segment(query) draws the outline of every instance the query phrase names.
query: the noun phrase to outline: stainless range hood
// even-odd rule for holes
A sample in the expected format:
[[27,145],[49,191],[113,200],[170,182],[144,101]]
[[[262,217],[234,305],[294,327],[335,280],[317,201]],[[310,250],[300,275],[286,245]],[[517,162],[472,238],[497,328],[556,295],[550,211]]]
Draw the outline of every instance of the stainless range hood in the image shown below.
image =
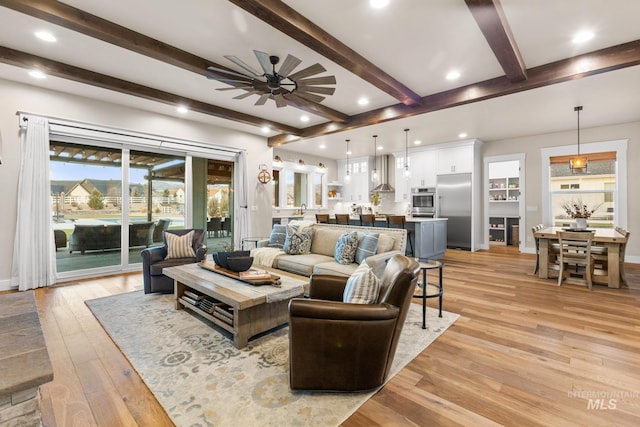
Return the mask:
[[380,170],[381,184],[375,187],[371,192],[381,192],[386,193],[393,192],[396,190],[392,186],[388,184],[389,178],[388,174],[389,168],[389,155],[381,156],[380,163]]

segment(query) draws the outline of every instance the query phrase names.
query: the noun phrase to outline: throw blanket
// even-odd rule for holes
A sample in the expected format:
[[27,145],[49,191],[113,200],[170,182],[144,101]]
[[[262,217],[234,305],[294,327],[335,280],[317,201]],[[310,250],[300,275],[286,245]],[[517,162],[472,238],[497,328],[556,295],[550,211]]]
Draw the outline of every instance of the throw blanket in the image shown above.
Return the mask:
[[301,232],[308,227],[316,223],[314,221],[306,220],[291,220],[293,221],[289,221],[288,225],[297,226],[298,228],[298,232]]
[[254,264],[262,265],[268,267],[272,267],[276,257],[281,254],[285,253],[282,249],[278,248],[264,247],[252,249],[250,254],[254,259]]

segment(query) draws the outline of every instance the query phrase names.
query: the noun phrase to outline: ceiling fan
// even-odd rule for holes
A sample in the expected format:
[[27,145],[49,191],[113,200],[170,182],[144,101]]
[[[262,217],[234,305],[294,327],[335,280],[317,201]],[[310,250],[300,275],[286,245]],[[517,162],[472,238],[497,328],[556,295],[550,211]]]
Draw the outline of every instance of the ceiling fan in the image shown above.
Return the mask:
[[243,99],[255,94],[260,96],[254,105],[264,105],[268,99],[273,99],[278,108],[286,106],[289,101],[300,104],[309,101],[317,103],[323,101],[325,97],[317,94],[330,95],[334,94],[335,88],[322,86],[336,83],[335,76],[311,77],[326,71],[324,67],[317,63],[294,73],[294,70],[302,61],[289,53],[277,72],[275,67],[280,61],[280,57],[253,50],[264,73],[260,73],[236,56],[226,55],[225,57],[249,73],[248,75],[229,70],[211,66],[204,72],[206,77],[233,86],[228,88],[217,88],[222,91],[240,89],[247,91],[233,99]]

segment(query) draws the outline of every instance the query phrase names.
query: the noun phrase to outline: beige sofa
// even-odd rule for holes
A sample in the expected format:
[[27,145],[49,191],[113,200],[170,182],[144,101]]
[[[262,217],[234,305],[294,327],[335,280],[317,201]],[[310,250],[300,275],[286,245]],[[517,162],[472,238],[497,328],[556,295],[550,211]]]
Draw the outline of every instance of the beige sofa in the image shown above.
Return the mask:
[[[344,276],[350,276],[359,265],[355,262],[348,265],[339,264],[334,257],[335,246],[340,236],[354,230],[358,232],[359,237],[364,233],[380,233],[378,248],[375,255],[369,256],[366,260],[367,264],[371,267],[376,275],[381,276],[387,260],[397,253],[404,255],[407,241],[407,233],[405,229],[326,224],[312,224],[313,234],[311,248],[311,253],[302,255],[291,255],[283,253],[276,256],[271,267],[300,275],[309,276],[313,274],[328,274]],[[257,248],[267,247],[269,240],[262,240],[257,242]]]

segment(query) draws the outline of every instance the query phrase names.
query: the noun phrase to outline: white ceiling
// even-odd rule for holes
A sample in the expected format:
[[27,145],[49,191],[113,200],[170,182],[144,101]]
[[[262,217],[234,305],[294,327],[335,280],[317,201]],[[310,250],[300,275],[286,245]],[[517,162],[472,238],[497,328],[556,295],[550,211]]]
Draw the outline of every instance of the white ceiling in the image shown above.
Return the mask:
[[[503,71],[463,0],[391,0],[387,9],[373,10],[366,0],[284,0],[287,4],[419,95],[425,96],[503,75]],[[350,139],[353,156],[372,154],[372,135],[377,134],[384,153],[404,150],[405,139],[404,128],[410,128],[410,141],[418,139],[427,144],[456,140],[460,132],[486,141],[575,129],[574,105],[584,105],[580,123],[583,128],[640,120],[640,66],[636,66],[489,100],[288,144],[280,148],[336,159],[345,157],[345,139]],[[156,0],[66,0],[65,3],[214,62],[237,69],[224,55],[235,55],[259,69],[253,49],[284,57],[290,53],[302,60],[300,68],[319,62],[337,79],[336,92],[321,103],[328,107],[352,115],[395,104],[399,101],[314,51],[225,0],[160,1]],[[305,127],[327,122],[324,118],[306,113],[293,107],[277,108],[271,100],[265,106],[254,106],[257,95],[239,101],[233,99],[240,91],[215,91],[226,85],[185,70],[0,6],[0,45],[44,57],[218,106],[296,127]],[[640,39],[640,2],[636,0],[501,0],[504,12],[527,68],[536,66],[626,42]],[[180,117],[173,107],[147,100],[54,77],[36,82],[21,68],[0,63],[0,77],[48,88]],[[202,114],[189,112],[184,120],[195,120],[262,135],[260,128]],[[571,42],[573,35],[581,29],[591,29],[596,37],[579,47]],[[59,38],[55,44],[44,43],[33,36],[36,30],[47,30]],[[462,77],[454,83],[443,77],[452,69],[460,70]],[[355,102],[361,95],[370,98],[369,105],[362,107]],[[303,113],[311,117],[308,123],[299,122]]]

